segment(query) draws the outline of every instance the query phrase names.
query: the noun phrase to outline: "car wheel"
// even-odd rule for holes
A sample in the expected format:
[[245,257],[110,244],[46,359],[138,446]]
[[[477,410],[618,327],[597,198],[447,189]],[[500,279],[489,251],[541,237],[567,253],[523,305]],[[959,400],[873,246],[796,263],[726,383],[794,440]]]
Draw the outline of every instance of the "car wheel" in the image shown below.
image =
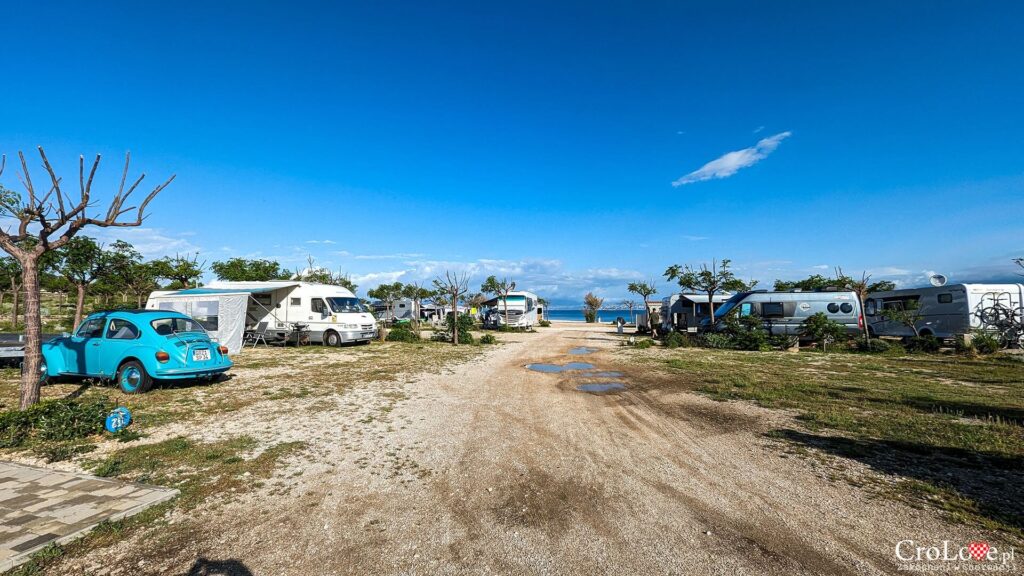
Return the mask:
[[338,332],[330,331],[325,333],[323,340],[325,345],[333,347],[337,347],[341,345],[341,338]]
[[128,394],[139,394],[148,391],[152,384],[152,379],[148,374],[143,366],[138,361],[130,361],[122,364],[117,373],[116,377],[116,381],[121,390]]

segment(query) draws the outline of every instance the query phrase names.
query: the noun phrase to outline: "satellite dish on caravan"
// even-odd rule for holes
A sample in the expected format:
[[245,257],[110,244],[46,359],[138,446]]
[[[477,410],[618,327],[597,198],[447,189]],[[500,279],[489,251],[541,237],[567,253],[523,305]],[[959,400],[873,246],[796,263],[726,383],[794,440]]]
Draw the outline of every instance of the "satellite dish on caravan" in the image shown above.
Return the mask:
[[935,274],[930,277],[930,283],[935,287],[939,287],[944,286],[947,282],[947,277],[941,274]]

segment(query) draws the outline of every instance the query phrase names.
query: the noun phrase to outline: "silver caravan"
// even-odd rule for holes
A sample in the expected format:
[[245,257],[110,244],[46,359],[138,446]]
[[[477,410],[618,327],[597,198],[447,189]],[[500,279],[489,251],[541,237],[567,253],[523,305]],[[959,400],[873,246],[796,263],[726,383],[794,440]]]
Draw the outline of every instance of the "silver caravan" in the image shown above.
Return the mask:
[[798,335],[802,324],[808,317],[820,312],[824,314],[831,320],[843,325],[849,334],[854,335],[863,331],[864,320],[857,295],[851,291],[838,291],[832,290],[771,292],[763,290],[738,293],[727,300],[716,312],[716,321],[713,327],[710,322],[710,317],[701,322],[702,330],[718,331],[724,328],[723,318],[732,313],[742,316],[756,315],[760,317],[769,333],[777,335]]
[[[702,320],[710,315],[707,294],[693,294],[681,293],[668,296],[662,300],[661,315],[662,324],[661,329],[664,334],[674,331],[684,332],[697,330]],[[712,304],[717,315],[719,309],[733,295],[729,294],[715,294],[712,298]]]
[[929,287],[870,293],[865,302],[865,309],[869,330],[873,335],[907,337],[914,335],[910,327],[899,322],[888,320],[883,316],[883,310],[916,308],[918,316],[916,327],[922,336],[933,336],[944,339],[966,334],[974,330],[986,331],[1001,338],[1005,345],[1015,344],[1020,345],[1023,337],[1021,323],[1024,316],[1024,284],[952,284],[939,287]]

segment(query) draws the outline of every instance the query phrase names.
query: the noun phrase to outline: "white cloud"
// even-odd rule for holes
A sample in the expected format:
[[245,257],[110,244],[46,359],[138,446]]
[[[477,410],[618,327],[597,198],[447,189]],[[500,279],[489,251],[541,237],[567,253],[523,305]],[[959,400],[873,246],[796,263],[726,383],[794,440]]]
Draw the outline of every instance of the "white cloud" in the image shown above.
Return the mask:
[[117,240],[121,240],[131,243],[147,260],[169,256],[200,253],[200,247],[189,241],[187,237],[195,236],[192,232],[183,232],[171,233],[159,228],[135,227],[126,228],[110,228],[88,229],[83,233],[94,237],[100,242],[108,245]]
[[329,245],[336,244],[336,242],[331,240],[307,240],[306,243],[309,244],[318,244]]
[[705,236],[693,235],[685,235],[684,234],[683,239],[690,241],[699,241],[706,240],[710,237]]
[[745,149],[729,152],[716,159],[709,162],[700,168],[678,179],[671,184],[675,187],[713,179],[720,179],[730,177],[741,169],[749,167],[764,159],[779,146],[782,140],[790,136],[791,132],[787,131],[763,139],[753,146]]
[[817,265],[811,266],[812,269],[821,270],[826,270],[830,269],[830,266],[826,264],[821,264]]
[[345,255],[357,260],[401,260],[415,258],[420,258],[424,256],[423,254],[413,253],[374,254],[361,254],[353,255],[346,252]]
[[757,134],[763,131],[765,127],[766,126],[760,126],[753,131],[753,134]]

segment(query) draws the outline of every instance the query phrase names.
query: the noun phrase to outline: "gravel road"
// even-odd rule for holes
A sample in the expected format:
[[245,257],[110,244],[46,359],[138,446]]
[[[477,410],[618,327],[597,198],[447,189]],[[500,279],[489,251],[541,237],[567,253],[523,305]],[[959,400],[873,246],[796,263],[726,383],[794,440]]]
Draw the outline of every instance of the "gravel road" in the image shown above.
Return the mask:
[[[790,416],[740,403],[718,403],[696,395],[639,384],[638,367],[625,361],[618,339],[604,328],[559,324],[532,334],[501,334],[504,344],[463,365],[378,389],[369,384],[330,403],[320,399],[244,410],[225,424],[234,433],[258,421],[262,441],[302,438],[310,444],[306,456],[290,464],[277,482],[239,500],[174,521],[189,528],[188,537],[152,556],[138,537],[85,560],[132,567],[134,573],[333,574],[872,574],[896,572],[893,546],[901,539],[967,538],[960,528],[942,523],[934,514],[876,498],[847,483],[826,480],[805,458],[786,458],[762,434]],[[589,372],[541,373],[524,368],[534,362],[564,363],[573,361],[592,363],[599,371],[620,370],[622,377],[593,378]],[[622,381],[627,389],[602,395],[576,391],[581,382]],[[592,347],[592,354],[570,355],[571,348]],[[216,428],[203,433],[216,438]]]

